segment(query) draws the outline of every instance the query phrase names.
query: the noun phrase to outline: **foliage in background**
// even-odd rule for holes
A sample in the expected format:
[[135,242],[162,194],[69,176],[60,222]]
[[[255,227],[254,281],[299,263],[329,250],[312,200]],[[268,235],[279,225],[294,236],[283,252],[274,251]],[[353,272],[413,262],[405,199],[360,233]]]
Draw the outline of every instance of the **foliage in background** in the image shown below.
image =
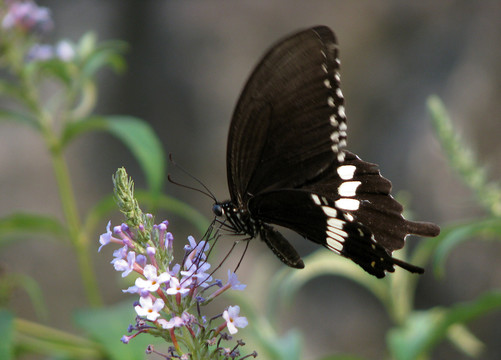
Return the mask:
[[[137,118],[122,115],[104,116],[93,113],[98,99],[97,73],[107,67],[121,72],[126,68],[122,55],[126,47],[121,41],[99,42],[94,34],[88,33],[75,43],[65,40],[54,45],[42,43],[44,36],[53,26],[49,11],[30,2],[0,1],[0,94],[2,101],[0,120],[28,126],[43,139],[52,164],[60,195],[60,203],[65,217],[63,222],[50,214],[14,213],[0,219],[0,246],[7,246],[14,239],[21,242],[25,234],[46,234],[60,241],[62,245],[71,244],[77,257],[83,284],[91,310],[77,312],[74,322],[88,333],[88,337],[78,336],[16,317],[8,308],[14,289],[20,288],[28,293],[41,320],[47,318],[42,291],[30,277],[22,274],[4,273],[0,279],[0,358],[8,360],[26,354],[40,354],[61,359],[142,359],[148,336],[136,338],[127,345],[118,342],[130,322],[130,305],[102,308],[94,270],[88,254],[97,248],[96,226],[117,208],[111,193],[84,215],[79,213],[64,154],[67,146],[80,136],[91,131],[105,131],[121,140],[136,158],[147,180],[148,190],[135,192],[138,200],[152,208],[165,209],[190,221],[201,235],[209,224],[199,213],[182,202],[161,193],[165,175],[165,157],[158,137],[148,124]],[[291,330],[280,336],[277,305],[290,303],[301,286],[316,277],[327,274],[348,278],[363,287],[382,303],[394,326],[387,334],[388,359],[430,359],[435,345],[448,340],[461,352],[473,358],[481,354],[485,347],[466,326],[469,321],[501,308],[501,292],[495,288],[470,301],[417,311],[413,303],[418,276],[401,271],[381,280],[369,276],[351,262],[320,250],[306,259],[306,269],[298,271],[283,268],[270,279],[264,310],[255,308],[247,298],[239,295],[238,300],[250,323],[246,331],[263,359],[301,359],[304,355],[303,336],[299,330]],[[465,241],[475,238],[501,239],[501,191],[497,183],[489,183],[484,170],[475,161],[473,154],[455,132],[443,106],[435,96],[428,103],[435,130],[450,165],[460,176],[486,211],[486,217],[444,227],[438,238],[422,240],[411,254],[400,253],[401,257],[421,266],[432,263],[437,277],[445,277],[444,265],[453,250]],[[324,359],[361,359],[352,355],[333,355]],[[43,91],[51,86],[51,92]]]

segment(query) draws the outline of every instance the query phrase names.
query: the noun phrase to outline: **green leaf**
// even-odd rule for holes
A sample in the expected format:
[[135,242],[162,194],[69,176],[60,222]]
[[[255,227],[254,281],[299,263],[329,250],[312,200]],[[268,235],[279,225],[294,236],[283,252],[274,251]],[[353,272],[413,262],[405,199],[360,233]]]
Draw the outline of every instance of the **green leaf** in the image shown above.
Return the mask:
[[358,356],[345,354],[340,354],[338,355],[332,355],[324,357],[323,357],[319,360],[364,360],[364,358]]
[[501,218],[490,218],[492,219],[480,220],[476,220],[468,223],[451,226],[444,230],[439,236],[438,245],[435,251],[434,260],[434,270],[437,276],[443,276],[445,269],[445,263],[449,254],[455,247],[477,235],[501,238]]
[[129,149],[137,159],[144,172],[150,190],[154,193],[159,194],[165,178],[165,170],[166,161],[162,146],[156,134],[148,124],[140,119],[128,116],[93,116],[77,122],[67,124],[62,137],[62,146],[67,145],[75,136],[91,131],[106,131],[120,139]]
[[105,48],[97,49],[85,60],[81,71],[85,78],[90,78],[94,76],[96,72],[105,66],[108,65],[114,70],[118,72],[125,70],[126,66],[126,62],[121,54],[117,52],[117,49],[125,47],[116,46],[116,47]]
[[8,360],[14,358],[13,356],[14,322],[14,317],[12,313],[4,309],[0,309],[0,359]]
[[80,56],[84,58],[90,56],[91,54],[94,50],[96,46],[97,38],[96,39],[96,34],[92,32],[87,32],[81,37],[79,42],[77,45],[77,52]]
[[276,306],[284,301],[291,301],[294,297],[295,293],[306,283],[319,276],[330,275],[342,276],[355,282],[364,287],[384,304],[388,303],[387,294],[388,282],[371,276],[367,276],[367,273],[347,259],[340,257],[334,256],[329,252],[322,249],[313,253],[305,258],[305,268],[300,271],[296,271],[286,268],[278,275],[273,278],[273,283],[270,287],[270,295],[267,302],[269,306],[267,313],[271,317],[277,314]]
[[66,229],[60,221],[53,217],[42,215],[23,213],[15,213],[0,219],[0,245],[4,245],[13,235],[18,235],[24,233],[47,234],[59,238],[67,238],[67,233]]
[[37,130],[40,130],[40,126],[36,119],[33,118],[27,114],[17,111],[12,110],[0,109],[0,120],[11,121],[18,122],[22,124],[28,125]]
[[145,357],[145,350],[148,344],[152,343],[153,337],[143,334],[134,338],[129,344],[124,344],[119,340],[126,334],[128,326],[135,321],[135,314],[131,301],[117,305],[101,309],[80,310],[75,315],[75,320],[78,326],[84,329],[94,340],[102,345],[111,360],[143,360]]
[[81,67],[84,78],[89,78],[93,77],[95,73],[105,65],[109,65],[117,72],[125,69],[126,64],[122,54],[127,48],[126,42],[116,40],[99,43],[97,43],[97,38],[95,34],[91,32],[87,32],[80,40],[77,46],[77,53],[82,62]]
[[388,346],[395,359],[400,360],[412,360],[429,353],[433,348],[448,335],[450,329],[457,324],[463,324],[476,318],[485,315],[490,312],[501,308],[501,291],[492,291],[470,302],[460,303],[448,308],[437,307],[426,311],[415,312],[407,320],[403,327],[391,329],[388,335]]
[[33,305],[33,307],[38,318],[47,321],[48,319],[48,312],[44,300],[44,295],[38,283],[31,277],[27,275],[18,273],[8,272],[2,275],[0,286],[0,298],[4,296],[8,299],[13,297],[16,290],[23,289],[29,297]]
[[36,61],[29,64],[33,69],[29,70],[34,73],[48,75],[53,77],[61,81],[65,86],[69,87],[75,75],[77,69],[73,63],[68,61],[64,61],[58,58],[52,58],[52,59],[41,61]]
[[301,359],[302,350],[303,346],[303,341],[302,334],[298,331],[293,329],[289,331],[281,337],[273,339],[273,342],[269,345],[274,347],[279,354],[280,359],[287,360]]

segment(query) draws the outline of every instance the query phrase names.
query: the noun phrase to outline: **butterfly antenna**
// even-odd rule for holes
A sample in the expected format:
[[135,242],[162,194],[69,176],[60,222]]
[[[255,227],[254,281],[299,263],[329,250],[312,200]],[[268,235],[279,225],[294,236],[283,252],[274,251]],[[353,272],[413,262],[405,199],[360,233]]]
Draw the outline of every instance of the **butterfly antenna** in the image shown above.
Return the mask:
[[197,182],[199,184],[205,189],[205,192],[200,189],[192,187],[179,183],[171,179],[170,173],[168,176],[168,181],[172,183],[173,184],[180,186],[184,188],[196,191],[205,195],[209,197],[215,202],[217,202],[215,195],[211,192],[205,184],[182,167],[175,162],[172,156],[172,154],[169,154],[169,159],[172,164],[180,170],[186,175]]

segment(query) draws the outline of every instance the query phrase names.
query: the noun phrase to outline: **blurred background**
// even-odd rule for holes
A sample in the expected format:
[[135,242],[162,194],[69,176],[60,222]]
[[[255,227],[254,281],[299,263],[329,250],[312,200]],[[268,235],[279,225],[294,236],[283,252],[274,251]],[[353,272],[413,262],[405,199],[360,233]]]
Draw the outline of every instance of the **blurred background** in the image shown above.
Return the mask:
[[[395,193],[406,191],[414,219],[433,221],[441,226],[484,215],[470,192],[449,168],[433,133],[425,102],[430,94],[440,95],[449,111],[455,126],[488,169],[491,180],[500,178],[501,135],[501,3],[497,1],[436,1],[402,2],[398,0],[372,1],[300,1],[278,0],[256,1],[112,1],[54,0],[36,2],[51,9],[55,24],[49,43],[65,38],[75,42],[88,30],[96,31],[100,40],[119,39],[129,43],[127,72],[119,77],[110,71],[101,73],[98,113],[132,115],[144,119],[155,129],[167,153],[172,153],[178,162],[201,180],[223,201],[228,197],[226,181],[226,135],[235,103],[250,72],[266,50],[282,37],[303,28],[321,24],[329,26],[336,32],[341,51],[341,75],[348,119],[348,148],[365,160],[379,164],[383,175],[392,181]],[[352,353],[374,359],[382,358],[385,353],[385,333],[391,324],[380,304],[356,284],[337,277],[322,277],[305,286],[291,308],[283,312],[284,329],[298,326],[306,335],[306,358],[311,359],[334,351]],[[42,142],[29,128],[2,123],[0,129],[0,216],[19,210],[60,214],[59,201],[50,163]],[[4,270],[29,274],[40,283],[49,308],[51,325],[68,330],[71,311],[86,304],[72,250],[57,243],[35,238],[11,244],[0,253],[0,263]],[[416,307],[424,309],[473,299],[487,289],[501,286],[500,243],[474,241],[466,243],[451,255],[444,280],[436,280],[431,271],[426,272],[419,283]],[[119,166],[125,166],[139,188],[145,185],[140,169],[129,152],[115,139],[105,134],[87,134],[70,147],[67,155],[82,214],[112,189],[111,176]],[[239,278],[249,285],[246,296],[263,297],[263,276],[283,266],[261,242],[253,241]],[[501,316],[499,312],[471,323],[472,331],[489,346],[484,359],[500,359]],[[106,303],[125,299],[117,284],[118,275],[109,264],[111,253],[97,255],[99,233],[95,233],[96,245],[95,264]],[[187,202],[211,218],[211,200],[199,194],[166,183],[165,192]],[[20,293],[14,305],[20,317],[35,319],[28,297]],[[181,242],[195,231],[165,214],[173,224],[170,229]],[[464,358],[445,342],[435,353],[436,359]],[[316,248],[295,237],[293,242],[303,255]],[[177,180],[188,182],[179,171],[170,169]],[[410,249],[418,239],[408,238]],[[103,218],[102,233],[108,220]]]

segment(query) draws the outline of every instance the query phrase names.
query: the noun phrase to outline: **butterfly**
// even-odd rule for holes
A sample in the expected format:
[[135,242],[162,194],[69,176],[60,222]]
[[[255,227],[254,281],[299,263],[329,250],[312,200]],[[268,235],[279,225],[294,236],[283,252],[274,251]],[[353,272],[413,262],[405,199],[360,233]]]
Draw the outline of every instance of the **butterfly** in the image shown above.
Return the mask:
[[267,52],[251,74],[239,98],[230,125],[227,148],[227,176],[230,200],[213,204],[213,213],[235,233],[254,238],[260,237],[282,262],[293,268],[303,268],[304,264],[299,254],[283,235],[273,228],[272,224],[290,229],[307,239],[355,262],[369,273],[379,278],[384,277],[386,272],[393,272],[395,265],[414,273],[422,273],[424,269],[392,257],[391,252],[404,246],[406,236],[410,234],[431,237],[439,235],[440,228],[433,223],[408,221],[402,215],[403,208],[390,194],[391,182],[382,176],[377,165],[362,160],[356,155],[346,150],[347,127],[343,93],[340,88],[338,47],[334,33],[327,26],[318,26],[298,32],[280,41]]

